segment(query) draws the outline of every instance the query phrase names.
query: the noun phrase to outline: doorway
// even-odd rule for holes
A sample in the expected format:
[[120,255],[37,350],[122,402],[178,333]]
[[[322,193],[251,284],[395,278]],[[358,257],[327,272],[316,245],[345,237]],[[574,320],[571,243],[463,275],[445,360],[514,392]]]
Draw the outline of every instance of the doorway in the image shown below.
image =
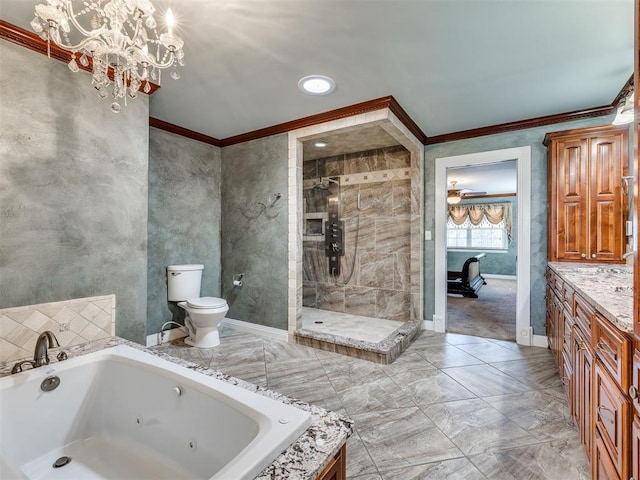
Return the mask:
[[530,171],[531,155],[530,147],[515,148],[440,158],[436,159],[435,234],[435,309],[433,326],[436,331],[447,332],[447,252],[446,248],[447,194],[447,170],[459,167],[489,165],[512,160],[516,162],[518,203],[517,201],[517,220],[515,224],[518,239],[516,275],[517,279],[516,296],[516,327],[515,338],[518,344],[530,346],[534,340],[530,323],[530,193],[531,175]]
[[517,164],[514,159],[486,165],[477,165],[447,168],[447,182],[450,188],[447,193],[448,212],[446,224],[447,246],[447,332],[516,342],[517,246],[518,242],[517,225]]

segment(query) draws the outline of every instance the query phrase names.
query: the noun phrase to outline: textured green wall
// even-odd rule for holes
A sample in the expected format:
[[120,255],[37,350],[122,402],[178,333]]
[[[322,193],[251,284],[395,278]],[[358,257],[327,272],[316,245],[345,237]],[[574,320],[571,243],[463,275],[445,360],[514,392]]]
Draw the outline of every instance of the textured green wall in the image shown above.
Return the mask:
[[112,100],[99,100],[86,73],[73,74],[63,63],[2,40],[0,49],[0,309],[116,293],[116,335],[143,344],[146,326],[148,118],[148,96],[141,95],[115,116],[108,107]]
[[[288,136],[284,134],[222,148],[222,296],[229,302],[230,309],[227,315],[230,318],[285,330],[287,325],[288,285]],[[233,274],[245,273],[243,287],[232,287]],[[283,196],[272,207],[264,209],[256,202],[268,203],[277,192]]]

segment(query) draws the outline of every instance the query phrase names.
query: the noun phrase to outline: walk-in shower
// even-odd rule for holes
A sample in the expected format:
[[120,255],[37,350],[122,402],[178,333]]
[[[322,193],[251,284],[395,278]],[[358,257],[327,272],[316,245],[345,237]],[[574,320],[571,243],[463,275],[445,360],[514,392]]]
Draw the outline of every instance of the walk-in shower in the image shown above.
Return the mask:
[[303,247],[303,306],[330,311],[384,319],[406,321],[411,319],[411,182],[410,169],[411,155],[404,147],[392,147],[305,161],[303,165],[304,188]]

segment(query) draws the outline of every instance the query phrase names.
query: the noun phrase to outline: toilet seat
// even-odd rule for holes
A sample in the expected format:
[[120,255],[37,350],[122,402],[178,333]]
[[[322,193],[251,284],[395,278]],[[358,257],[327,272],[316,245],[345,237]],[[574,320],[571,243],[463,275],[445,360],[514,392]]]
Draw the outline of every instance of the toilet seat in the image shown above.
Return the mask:
[[218,308],[227,306],[227,303],[225,299],[214,297],[200,297],[202,298],[191,299],[186,302],[187,307],[194,309],[207,309]]

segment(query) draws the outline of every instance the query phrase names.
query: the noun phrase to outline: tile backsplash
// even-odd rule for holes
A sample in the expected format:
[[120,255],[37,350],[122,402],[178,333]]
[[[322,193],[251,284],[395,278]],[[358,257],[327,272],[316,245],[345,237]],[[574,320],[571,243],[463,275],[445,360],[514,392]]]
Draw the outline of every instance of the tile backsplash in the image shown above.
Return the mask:
[[86,342],[110,337],[115,335],[115,294],[111,295],[92,297],[2,309],[0,309],[0,362],[15,361],[32,357],[36,342],[39,334],[47,330],[52,331],[56,336],[62,348],[81,344]]

